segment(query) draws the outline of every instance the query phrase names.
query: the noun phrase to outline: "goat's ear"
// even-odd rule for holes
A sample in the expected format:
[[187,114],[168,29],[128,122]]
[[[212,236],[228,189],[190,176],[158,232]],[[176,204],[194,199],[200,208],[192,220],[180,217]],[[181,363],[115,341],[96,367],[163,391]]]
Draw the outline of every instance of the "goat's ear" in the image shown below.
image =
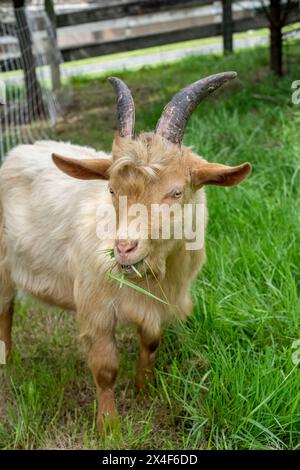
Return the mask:
[[199,187],[204,185],[231,186],[237,185],[243,181],[251,172],[251,163],[246,163],[232,167],[220,164],[210,163],[201,163],[194,167],[191,171],[191,179],[192,183],[195,187]]
[[108,171],[111,164],[111,160],[107,159],[81,159],[67,158],[56,154],[52,154],[52,158],[56,166],[62,171],[68,175],[76,178],[85,180],[102,179],[106,180],[109,179]]

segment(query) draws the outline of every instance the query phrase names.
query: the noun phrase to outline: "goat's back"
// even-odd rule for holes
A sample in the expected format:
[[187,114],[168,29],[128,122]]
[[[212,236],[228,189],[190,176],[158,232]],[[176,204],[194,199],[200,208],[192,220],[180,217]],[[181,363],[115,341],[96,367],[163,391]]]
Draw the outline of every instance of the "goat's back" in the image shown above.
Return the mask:
[[[87,148],[64,143],[49,141],[39,141],[32,145],[21,145],[13,149],[6,158],[0,170],[0,191],[1,203],[5,228],[5,242],[7,246],[7,262],[9,263],[12,276],[17,285],[39,296],[44,296],[40,293],[41,288],[45,293],[44,298],[53,297],[53,290],[66,291],[71,290],[73,266],[70,266],[70,260],[74,260],[74,256],[70,251],[78,248],[74,240],[78,235],[82,219],[86,215],[95,213],[96,206],[107,193],[107,181],[83,181],[69,177],[60,171],[53,163],[51,155],[55,153],[74,158],[109,158],[106,154]],[[93,216],[90,223],[95,223]],[[85,228],[88,224],[82,223]]]

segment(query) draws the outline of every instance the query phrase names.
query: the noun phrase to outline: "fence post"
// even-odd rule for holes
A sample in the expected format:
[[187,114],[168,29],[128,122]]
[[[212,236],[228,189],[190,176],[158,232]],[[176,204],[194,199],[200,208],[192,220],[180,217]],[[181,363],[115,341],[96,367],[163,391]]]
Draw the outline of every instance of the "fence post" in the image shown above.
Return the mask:
[[56,17],[53,0],[45,0],[45,10],[48,17],[50,23],[50,27],[51,31],[49,31],[49,57],[51,73],[52,89],[55,91],[59,90],[61,86],[60,65],[60,59],[58,51],[57,41],[56,24]]
[[222,24],[223,44],[223,48],[224,54],[228,54],[233,52],[233,29],[232,6],[232,0],[222,0]]

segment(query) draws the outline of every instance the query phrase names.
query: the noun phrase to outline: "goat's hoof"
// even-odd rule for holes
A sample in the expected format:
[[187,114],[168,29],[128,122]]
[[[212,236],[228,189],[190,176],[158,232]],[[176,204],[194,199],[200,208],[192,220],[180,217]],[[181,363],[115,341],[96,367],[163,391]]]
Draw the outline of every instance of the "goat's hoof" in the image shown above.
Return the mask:
[[136,378],[135,385],[136,392],[138,397],[144,396],[150,394],[151,388],[155,387],[156,383],[155,376],[153,371],[148,371],[147,374],[140,375],[138,374]]
[[98,416],[97,422],[99,434],[102,436],[104,436],[108,434],[111,434],[119,429],[120,425],[120,421],[118,415],[114,415],[102,414]]

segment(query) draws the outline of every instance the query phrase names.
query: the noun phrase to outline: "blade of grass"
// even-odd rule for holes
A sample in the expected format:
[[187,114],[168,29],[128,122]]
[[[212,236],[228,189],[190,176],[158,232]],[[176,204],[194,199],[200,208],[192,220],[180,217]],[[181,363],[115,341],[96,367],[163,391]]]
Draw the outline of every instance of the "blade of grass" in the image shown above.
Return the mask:
[[97,254],[98,253],[108,254],[111,258],[114,258],[114,249],[112,248],[104,248],[106,249],[97,250]]
[[159,287],[162,293],[166,300],[166,303],[169,304],[170,304],[170,303],[160,283],[152,268],[149,263],[145,260],[144,261],[149,268]]
[[142,278],[143,276],[142,275],[137,269],[134,265],[131,265],[131,267],[138,277]]
[[161,299],[150,292],[135,284],[131,282],[124,278],[125,279],[120,278],[120,277],[115,275],[110,272],[109,271],[106,275],[112,279],[117,281],[129,287],[130,287],[138,292],[148,296],[160,302],[166,304],[170,304],[162,299]]

